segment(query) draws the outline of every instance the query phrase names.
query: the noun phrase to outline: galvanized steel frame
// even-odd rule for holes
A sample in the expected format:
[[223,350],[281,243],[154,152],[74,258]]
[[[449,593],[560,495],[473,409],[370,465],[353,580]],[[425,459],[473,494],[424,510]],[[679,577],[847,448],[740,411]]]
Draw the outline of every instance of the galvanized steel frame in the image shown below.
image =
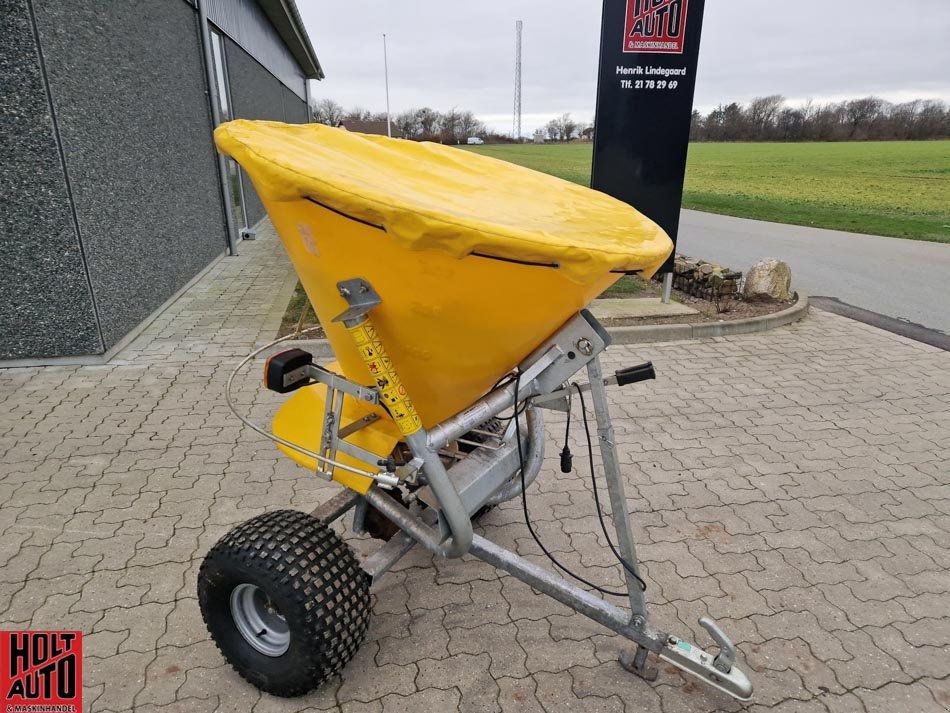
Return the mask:
[[[401,529],[399,533],[363,561],[368,574],[376,581],[417,543],[446,558],[471,554],[504,571],[637,644],[636,652],[622,657],[622,663],[632,671],[652,681],[657,672],[646,664],[648,651],[702,680],[707,684],[743,701],[751,697],[752,686],[745,674],[734,664],[735,646],[708,616],[699,621],[721,648],[716,656],[651,626],[644,594],[637,579],[638,563],[605,387],[617,379],[604,377],[599,356],[609,344],[609,336],[586,310],[571,320],[518,367],[520,377],[494,390],[464,411],[428,430],[422,429],[404,439],[428,484],[425,492],[407,507],[375,485],[363,497],[353,493],[341,494],[313,512],[326,523],[343,515],[349,508],[371,506]],[[630,609],[621,608],[473,532],[471,517],[482,505],[520,494],[520,460],[512,462],[510,445],[492,450],[475,473],[445,469],[438,451],[473,428],[510,408],[516,408],[527,399],[536,399],[538,406],[559,408],[556,403],[569,393],[569,379],[586,366],[589,383],[582,390],[590,392],[618,549],[624,561]],[[536,441],[545,437],[539,414],[533,409],[525,425],[528,455],[524,464],[526,480],[540,469],[542,448]],[[364,319],[375,303],[345,312],[347,320]],[[340,407],[331,407],[328,395],[328,414],[337,416],[331,427],[338,435]],[[492,483],[481,488],[480,479]],[[432,507],[420,507],[423,500]]]

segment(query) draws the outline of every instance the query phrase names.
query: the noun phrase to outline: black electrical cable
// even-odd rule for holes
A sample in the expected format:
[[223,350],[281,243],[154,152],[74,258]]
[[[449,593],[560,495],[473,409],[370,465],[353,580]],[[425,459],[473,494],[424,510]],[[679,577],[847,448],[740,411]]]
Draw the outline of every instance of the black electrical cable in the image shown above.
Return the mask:
[[519,410],[517,402],[517,396],[520,386],[520,371],[507,374],[497,381],[495,385],[489,393],[493,392],[501,386],[506,387],[513,382],[516,384],[515,400],[515,404],[512,416],[495,416],[498,420],[505,423],[509,423],[512,419],[523,414],[526,410],[528,405],[526,400]]
[[571,398],[571,393],[568,388],[567,397],[567,409],[564,442],[562,450],[560,454],[560,468],[562,473],[568,474],[573,471],[573,456],[569,447],[569,441],[572,405]]
[[584,428],[586,435],[593,493],[597,512],[603,533],[610,548],[617,560],[630,575],[636,579],[642,591],[646,591],[646,583],[633,567],[623,558],[611,540],[606,525],[600,501],[595,473],[592,440],[589,425],[585,399],[581,388],[577,383],[573,384],[580,398]]
[[570,430],[572,411],[572,407],[570,390],[568,390],[567,397],[567,407],[566,419],[564,443],[564,448],[567,449],[569,440]]
[[[535,542],[554,565],[576,580],[605,595],[620,597],[627,597],[628,593],[609,590],[595,584],[576,574],[558,561],[554,556],[543,544],[535,532],[529,515],[526,494],[526,484],[524,472],[524,458],[520,433],[520,419],[515,417],[515,432],[518,450],[520,468],[521,490],[521,498],[526,525]],[[515,412],[518,416],[517,400],[520,390],[520,370],[515,377],[516,390],[515,395]],[[527,399],[522,411],[528,407]]]
[[514,380],[515,374],[509,372],[504,375],[496,381],[492,388],[488,391],[490,393],[498,388],[498,387],[503,385],[506,386]]

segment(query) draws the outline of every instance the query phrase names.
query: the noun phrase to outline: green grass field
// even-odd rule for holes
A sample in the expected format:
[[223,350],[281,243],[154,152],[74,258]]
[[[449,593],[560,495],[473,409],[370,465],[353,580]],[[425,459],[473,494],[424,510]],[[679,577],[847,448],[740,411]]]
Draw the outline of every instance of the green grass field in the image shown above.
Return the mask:
[[[858,232],[950,243],[950,141],[897,142],[811,143],[699,143],[690,145],[683,206],[705,211],[765,220]],[[490,145],[464,148],[526,166],[585,185],[589,183],[591,144]]]

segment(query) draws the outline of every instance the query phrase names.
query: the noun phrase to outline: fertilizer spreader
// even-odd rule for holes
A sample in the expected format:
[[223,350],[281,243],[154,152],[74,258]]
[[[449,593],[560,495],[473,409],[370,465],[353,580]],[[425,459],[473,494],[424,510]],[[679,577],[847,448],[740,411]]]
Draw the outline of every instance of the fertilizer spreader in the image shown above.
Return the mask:
[[[234,121],[216,129],[217,146],[246,169],[271,218],[332,346],[337,361],[322,365],[301,348],[277,352],[268,344],[241,361],[238,370],[266,351],[265,387],[288,396],[268,429],[237,416],[310,471],[345,488],[311,513],[288,510],[269,511],[234,528],[210,550],[199,572],[198,591],[202,615],[220,651],[241,675],[262,690],[281,696],[300,695],[324,683],[348,664],[365,637],[371,612],[370,587],[415,545],[447,558],[474,555],[629,639],[636,647],[620,660],[628,670],[652,680],[657,670],[647,662],[650,653],[743,701],[752,695],[751,682],[734,663],[735,647],[711,618],[699,620],[719,647],[715,655],[654,627],[647,609],[608,407],[607,387],[627,387],[655,376],[649,362],[604,375],[600,358],[611,338],[585,307],[624,273],[654,274],[673,248],[662,229],[630,207],[603,194],[546,175],[450,147],[352,133],[323,126]],[[593,412],[614,535],[610,535],[593,480],[602,533],[625,575],[626,591],[612,592],[558,563],[531,526],[525,491],[541,471],[544,449],[543,411],[580,409],[587,434],[590,465],[595,467],[587,401]],[[493,505],[521,497],[527,526],[556,569],[542,567],[474,533],[472,522]],[[379,538],[379,548],[360,558],[330,525],[352,510],[352,530]],[[622,595],[626,608],[611,603],[597,594]],[[571,472],[571,454],[562,452],[562,471]],[[585,383],[571,381],[585,371]]]

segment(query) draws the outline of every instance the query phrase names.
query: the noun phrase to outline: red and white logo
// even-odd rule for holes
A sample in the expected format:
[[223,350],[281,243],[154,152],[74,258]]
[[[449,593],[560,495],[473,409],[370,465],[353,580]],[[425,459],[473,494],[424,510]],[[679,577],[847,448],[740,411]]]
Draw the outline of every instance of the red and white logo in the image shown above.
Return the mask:
[[686,17],[688,0],[627,0],[623,52],[628,53],[650,53],[681,54],[684,50]]
[[82,713],[82,633],[78,631],[2,631],[0,635],[0,713],[29,713],[42,711],[52,713]]

